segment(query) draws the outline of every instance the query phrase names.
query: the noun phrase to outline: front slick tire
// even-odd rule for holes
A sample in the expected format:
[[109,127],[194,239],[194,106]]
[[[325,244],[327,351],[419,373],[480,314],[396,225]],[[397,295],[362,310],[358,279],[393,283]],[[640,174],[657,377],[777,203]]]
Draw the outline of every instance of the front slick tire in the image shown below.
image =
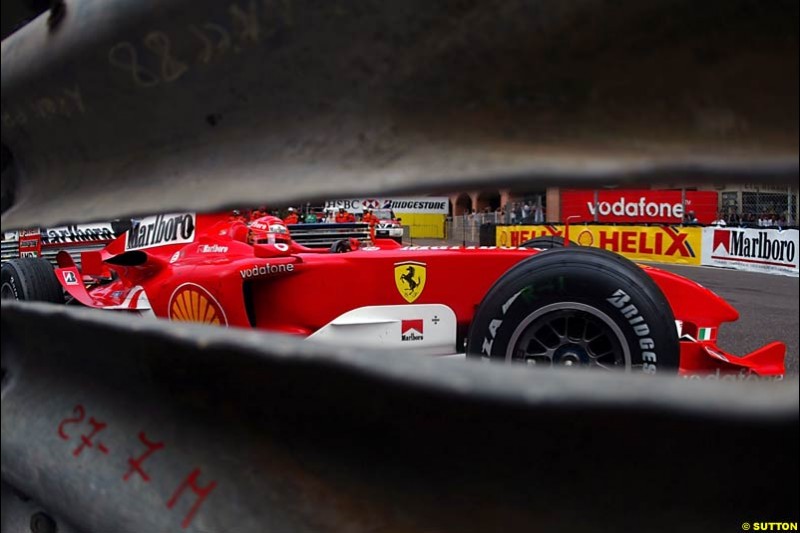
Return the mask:
[[679,364],[679,343],[671,307],[655,282],[631,261],[616,254],[598,249],[569,246],[541,252],[513,267],[496,282],[481,302],[470,330],[467,346],[468,356],[547,367],[588,367],[648,374],[676,374]]

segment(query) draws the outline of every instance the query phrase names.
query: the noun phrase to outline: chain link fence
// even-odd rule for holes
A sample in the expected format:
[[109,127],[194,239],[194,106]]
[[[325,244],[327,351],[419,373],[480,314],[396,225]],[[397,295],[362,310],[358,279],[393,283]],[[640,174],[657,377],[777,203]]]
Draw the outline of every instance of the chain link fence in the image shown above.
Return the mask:
[[735,223],[765,227],[778,226],[796,226],[798,219],[798,189],[788,188],[782,191],[773,190],[761,191],[744,191],[732,193],[724,192],[721,196],[724,214],[729,223]]
[[450,217],[446,220],[445,227],[445,234],[447,241],[452,242],[463,243],[467,245],[475,245],[479,244],[480,238],[480,229],[483,224],[500,224],[509,223],[508,217],[504,214],[499,212],[491,212],[489,213],[482,213],[468,214]]

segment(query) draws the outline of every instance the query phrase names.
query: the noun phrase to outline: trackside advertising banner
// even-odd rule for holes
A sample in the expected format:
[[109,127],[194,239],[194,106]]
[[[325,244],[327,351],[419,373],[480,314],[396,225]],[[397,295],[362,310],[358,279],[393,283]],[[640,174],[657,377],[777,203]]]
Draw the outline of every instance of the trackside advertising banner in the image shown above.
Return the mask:
[[716,217],[718,201],[718,193],[711,191],[685,191],[685,207],[682,202],[683,198],[680,190],[615,189],[598,191],[596,200],[594,190],[564,190],[561,195],[561,217],[577,216],[582,223],[587,221],[633,223],[654,223],[677,224],[683,221],[684,211],[694,213],[700,223],[710,224]]
[[[576,242],[583,246],[591,246],[613,251],[633,260],[694,265],[699,265],[701,261],[702,228],[696,227],[661,226],[606,226],[602,225],[582,226],[571,225],[569,237],[571,241]],[[539,225],[535,226],[497,226],[496,231],[496,246],[517,246],[529,239],[540,236],[555,235],[564,236],[564,225]]]
[[96,242],[111,241],[116,237],[111,223],[96,223],[94,224],[73,225],[44,229],[41,235],[42,245],[46,246],[53,245],[59,245],[79,243],[92,243]]
[[724,267],[750,271],[793,276],[798,276],[798,230],[755,229],[705,227],[703,232],[702,265]]
[[391,209],[397,214],[401,213],[424,214],[448,214],[449,204],[449,199],[446,197],[421,197],[419,198],[358,198],[328,201],[324,204],[326,209],[336,209],[343,208],[347,211],[356,214],[362,213],[366,209]]

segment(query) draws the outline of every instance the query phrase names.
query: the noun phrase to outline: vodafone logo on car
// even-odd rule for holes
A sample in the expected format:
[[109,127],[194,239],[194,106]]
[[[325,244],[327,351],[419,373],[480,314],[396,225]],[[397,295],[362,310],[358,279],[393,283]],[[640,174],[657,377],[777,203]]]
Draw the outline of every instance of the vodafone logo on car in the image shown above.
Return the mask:
[[685,191],[685,195],[679,190],[656,190],[638,189],[624,190],[620,189],[595,191],[589,190],[564,190],[561,195],[562,217],[577,217],[579,221],[643,223],[681,223],[686,212],[693,212],[699,223],[709,223],[715,219],[718,206],[718,194],[713,191]]

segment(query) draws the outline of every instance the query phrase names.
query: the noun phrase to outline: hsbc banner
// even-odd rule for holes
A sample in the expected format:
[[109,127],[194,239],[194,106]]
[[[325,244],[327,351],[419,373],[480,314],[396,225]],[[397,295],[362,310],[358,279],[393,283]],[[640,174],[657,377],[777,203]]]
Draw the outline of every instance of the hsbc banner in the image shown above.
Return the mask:
[[571,216],[577,216],[580,222],[595,221],[595,217],[598,222],[651,223],[682,223],[685,211],[694,213],[699,223],[708,224],[715,220],[718,207],[718,193],[711,191],[685,191],[686,206],[683,208],[681,190],[643,190],[597,190],[597,202],[593,190],[566,190],[561,192],[561,213],[564,220]]
[[[702,228],[697,227],[659,226],[573,226],[569,228],[569,239],[583,246],[591,246],[612,251],[636,261],[651,261],[655,262],[697,265],[701,264]],[[534,237],[555,235],[564,237],[564,225],[539,225],[537,226],[497,226],[496,242],[497,246],[517,246]]]
[[754,229],[708,227],[703,229],[703,242],[702,265],[732,268],[742,270],[793,276],[798,276],[798,230]]
[[351,213],[358,214],[362,213],[366,209],[392,209],[395,213],[424,214],[448,214],[449,210],[449,199],[446,197],[423,197],[421,198],[361,198],[327,201],[325,205],[325,209],[332,209],[336,210],[342,208]]

